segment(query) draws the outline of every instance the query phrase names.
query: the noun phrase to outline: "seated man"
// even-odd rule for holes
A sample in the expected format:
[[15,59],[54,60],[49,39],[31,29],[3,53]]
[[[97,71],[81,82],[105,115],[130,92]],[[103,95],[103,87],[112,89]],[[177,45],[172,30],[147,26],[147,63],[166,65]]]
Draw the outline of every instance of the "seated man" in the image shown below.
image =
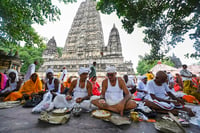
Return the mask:
[[54,98],[56,95],[61,93],[61,84],[59,83],[59,79],[55,78],[54,77],[54,72],[51,68],[47,69],[46,74],[46,76],[47,80],[45,86],[46,91],[50,91],[52,94]]
[[4,100],[5,101],[15,101],[23,97],[23,95],[27,95],[29,99],[29,95],[30,96],[33,94],[35,94],[41,91],[42,89],[42,84],[40,79],[39,78],[38,74],[34,73],[33,73],[30,78],[30,80],[27,80],[19,90],[20,91],[13,92],[8,95]]
[[135,98],[138,98],[142,100],[144,99],[148,92],[147,93],[146,86],[147,82],[147,78],[148,77],[145,76],[141,77],[141,79],[138,83],[137,87],[136,91],[137,89],[137,93]]
[[18,79],[18,73],[17,71],[13,69],[9,69],[8,74],[8,79],[6,83],[5,89],[4,89],[0,92],[0,96],[4,97],[8,96],[11,92],[18,91],[21,86],[22,82],[22,80],[20,79]]
[[[151,108],[156,110],[157,112],[164,113],[170,112],[174,114],[174,115],[178,115],[178,111],[181,110],[188,112],[189,116],[194,116],[194,114],[191,109],[184,107],[183,108],[184,103],[183,100],[180,99],[174,96],[171,92],[166,82],[167,80],[167,75],[163,71],[159,71],[156,73],[156,77],[154,80],[148,81],[146,88],[147,89],[149,94],[150,94],[150,98],[147,100],[145,100],[145,105]],[[172,100],[174,101],[170,101],[169,97],[170,98],[174,99]]]
[[[101,99],[92,100],[92,103],[98,107],[98,108],[103,109],[109,110],[114,112],[119,113],[123,116],[123,112],[126,108],[126,110],[132,109],[136,107],[136,103],[135,102],[131,100],[131,97],[130,92],[129,92],[123,79],[119,77],[116,77],[116,68],[114,67],[107,67],[106,69],[108,78],[104,79],[102,83],[102,92],[100,98]],[[124,98],[123,94],[124,92],[125,96]]]
[[[90,72],[90,69],[88,68],[81,67],[79,70],[78,74],[81,76],[77,79],[73,80],[71,84],[68,92],[67,93],[66,100],[69,102],[67,102],[69,107],[73,106],[75,103],[79,103],[81,108],[88,109],[88,111],[90,106],[90,102],[89,100],[92,94],[92,85],[90,81],[88,80],[87,80],[89,72]],[[73,98],[72,95],[72,91],[73,93]],[[70,105],[69,104],[71,103],[71,105]]]
[[129,79],[128,75],[124,75],[123,77],[126,84],[126,86],[130,92],[131,93],[133,94],[136,90],[136,86],[133,81],[134,80]]

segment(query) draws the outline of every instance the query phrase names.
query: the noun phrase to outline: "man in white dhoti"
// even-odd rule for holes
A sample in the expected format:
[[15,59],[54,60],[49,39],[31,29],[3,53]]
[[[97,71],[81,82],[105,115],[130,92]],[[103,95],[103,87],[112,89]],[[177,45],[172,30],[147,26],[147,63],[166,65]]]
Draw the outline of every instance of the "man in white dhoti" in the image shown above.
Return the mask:
[[[156,74],[156,76],[154,80],[148,81],[147,86],[146,84],[146,89],[148,92],[150,96],[148,100],[145,100],[145,106],[147,106],[151,108],[151,109],[155,109],[157,112],[164,113],[170,112],[174,114],[174,115],[178,115],[179,110],[187,111],[190,116],[194,116],[194,114],[190,108],[187,108],[182,105],[184,105],[184,101],[174,96],[171,92],[166,82],[167,80],[167,74],[162,71],[158,71]],[[170,98],[174,100],[175,101],[171,101]]]
[[[68,103],[73,102],[73,104],[78,103],[80,104],[80,107],[85,109],[89,110],[91,105],[90,102],[90,98],[92,94],[92,83],[87,79],[88,77],[88,75],[90,71],[90,69],[88,68],[81,67],[78,72],[78,74],[81,76],[77,79],[72,81],[72,83],[71,83],[69,91],[67,92],[66,101],[67,99]],[[73,91],[73,95],[72,97],[72,93]]]
[[[102,92],[100,98],[101,99],[92,100],[91,102],[99,108],[109,110],[118,113],[120,113],[122,117],[123,115],[123,111],[126,110],[132,109],[136,107],[136,103],[135,102],[131,100],[131,96],[129,90],[128,90],[124,81],[121,77],[116,77],[117,72],[115,67],[108,67],[106,68],[107,74],[107,78],[103,80],[102,85]],[[126,95],[124,96],[123,97],[123,92]]]
[[35,68],[38,63],[37,59],[36,61],[35,59],[34,63],[29,65],[27,72],[24,78],[24,82],[25,81],[29,80],[31,75],[34,73],[35,73]]

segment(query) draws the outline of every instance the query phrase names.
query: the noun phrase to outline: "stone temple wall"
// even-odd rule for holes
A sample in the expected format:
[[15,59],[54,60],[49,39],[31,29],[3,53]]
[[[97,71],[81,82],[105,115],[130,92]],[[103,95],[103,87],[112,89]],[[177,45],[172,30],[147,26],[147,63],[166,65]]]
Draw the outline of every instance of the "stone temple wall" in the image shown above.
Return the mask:
[[56,42],[54,38],[49,41],[47,45],[47,50],[45,50],[43,56],[44,62],[39,71],[40,75],[45,75],[44,73],[48,68],[52,68],[57,74],[65,66],[68,72],[68,76],[72,75],[76,75],[79,68],[82,67],[89,67],[95,60],[97,63],[96,69],[97,71],[97,75],[101,77],[101,76],[105,76],[105,70],[106,66],[115,66],[117,69],[119,75],[128,74],[134,74],[133,65],[131,61],[124,61],[124,58],[122,54],[122,45],[120,41],[120,36],[117,28],[114,24],[110,32],[109,39],[106,47],[104,43],[103,31],[100,17],[100,13],[96,9],[96,2],[92,0],[87,0],[84,2],[82,2],[78,10],[74,19],[70,30],[68,34],[61,59],[58,57],[55,51],[57,46],[56,47]]

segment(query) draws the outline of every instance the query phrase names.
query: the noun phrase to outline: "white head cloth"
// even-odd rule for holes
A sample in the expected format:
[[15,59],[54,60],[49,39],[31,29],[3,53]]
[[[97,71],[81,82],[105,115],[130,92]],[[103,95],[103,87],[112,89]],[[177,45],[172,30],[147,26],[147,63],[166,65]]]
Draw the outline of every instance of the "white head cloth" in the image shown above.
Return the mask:
[[146,76],[142,76],[141,78],[142,80],[148,77]]
[[46,74],[50,73],[50,71],[53,75],[54,73],[53,69],[49,68],[48,68],[46,72]]
[[17,71],[13,69],[9,69],[8,72],[7,77],[8,75],[9,80],[10,79],[9,74],[12,72],[14,72],[16,75],[15,81],[18,82],[19,81],[18,76],[18,72]]
[[115,73],[116,72],[116,68],[113,66],[107,66],[106,68],[106,72],[109,73]]
[[78,73],[80,75],[83,73],[90,73],[90,68],[80,67]]

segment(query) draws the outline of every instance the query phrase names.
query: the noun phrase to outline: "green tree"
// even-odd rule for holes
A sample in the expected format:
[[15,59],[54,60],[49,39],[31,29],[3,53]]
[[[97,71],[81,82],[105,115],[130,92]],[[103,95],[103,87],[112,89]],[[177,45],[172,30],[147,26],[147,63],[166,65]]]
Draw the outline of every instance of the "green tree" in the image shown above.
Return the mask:
[[[137,68],[136,68],[138,73],[142,74],[142,75],[146,73],[152,69],[150,68],[152,68],[157,64],[159,60],[146,60],[145,57],[140,57],[140,60],[139,60]],[[174,66],[173,62],[170,60],[166,58],[162,60],[161,59],[162,64],[165,64],[170,66]]]
[[[25,42],[25,45],[30,46],[34,46],[35,44],[40,47],[43,43],[42,39],[34,29],[31,25],[35,23],[42,25],[46,24],[47,19],[49,21],[55,21],[59,19],[60,12],[59,8],[52,4],[52,0],[0,0],[0,46],[4,46],[8,45],[12,47],[12,45],[18,45],[22,42]],[[61,2],[67,3],[71,2],[76,2],[76,0],[58,0]]]
[[139,0],[100,0],[97,5],[97,9],[106,14],[110,14],[115,12],[121,21],[123,25],[123,27],[128,33],[132,33],[134,30],[134,26],[136,25],[139,27],[145,27],[144,31],[145,35],[144,41],[152,46],[151,52],[148,58],[156,60],[159,59],[163,59],[165,54],[170,50],[170,48],[174,47],[178,44],[184,41],[183,35],[190,33],[189,38],[195,40],[193,46],[196,50],[196,52],[191,54],[186,54],[187,57],[193,57],[197,58],[200,57],[200,1],[198,0]]
[[63,48],[61,47],[57,47],[57,51],[60,58],[62,55]]
[[36,69],[37,71],[42,64],[43,64],[42,53],[45,48],[45,45],[38,48],[36,47],[24,46],[24,47],[13,45],[12,47],[10,46],[0,46],[0,50],[1,49],[8,53],[10,50],[11,48],[13,51],[13,56],[15,52],[18,51],[19,56],[22,62],[21,73],[25,74],[27,72],[28,66],[34,62],[36,60],[38,60],[38,64],[39,63],[36,67]]

